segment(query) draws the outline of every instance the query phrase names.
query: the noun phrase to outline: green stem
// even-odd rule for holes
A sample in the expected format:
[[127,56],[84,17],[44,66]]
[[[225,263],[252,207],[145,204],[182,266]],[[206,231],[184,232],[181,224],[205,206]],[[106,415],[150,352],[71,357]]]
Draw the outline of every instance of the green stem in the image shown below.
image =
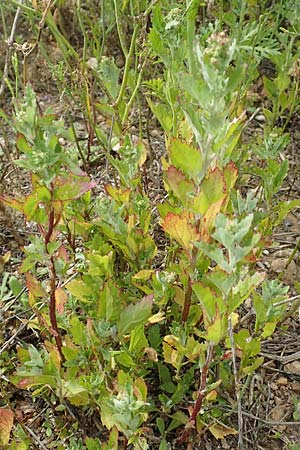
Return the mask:
[[186,1],[188,9],[187,14],[186,25],[187,41],[188,59],[189,73],[191,74],[195,74],[194,49],[195,29],[195,20],[198,9],[198,5],[196,4],[199,2],[194,1],[188,6],[188,3],[191,3],[191,2]]
[[83,35],[83,41],[84,39],[83,46],[83,54],[82,59],[85,63],[86,60],[87,48],[87,41],[88,41],[85,28],[82,20],[81,13],[80,8],[81,10],[81,2],[79,2],[79,4],[76,9],[77,13],[78,22]]
[[[192,298],[192,279],[189,273],[188,278],[188,284],[185,291],[184,307],[183,308],[181,321],[184,323],[187,321],[190,309]],[[191,254],[190,261],[191,273],[193,273],[195,269],[196,262],[198,253],[198,249],[194,246],[192,250],[192,256]]]
[[135,28],[134,29],[131,41],[129,52],[126,57],[124,72],[122,82],[119,93],[114,105],[116,109],[117,108],[122,100],[126,89],[129,75],[131,59],[133,55],[135,47],[136,40],[139,28],[139,24],[136,24]]
[[126,59],[127,59],[128,53],[128,51],[125,43],[123,37],[122,31],[121,31],[119,15],[118,11],[117,0],[114,0],[114,5],[116,24],[117,30],[120,43],[123,53]]
[[137,94],[141,83],[143,72],[147,59],[146,57],[142,65],[142,66],[139,70],[139,74],[137,79],[135,87],[129,100],[126,105],[122,120],[122,125],[124,125],[127,120],[132,104]]

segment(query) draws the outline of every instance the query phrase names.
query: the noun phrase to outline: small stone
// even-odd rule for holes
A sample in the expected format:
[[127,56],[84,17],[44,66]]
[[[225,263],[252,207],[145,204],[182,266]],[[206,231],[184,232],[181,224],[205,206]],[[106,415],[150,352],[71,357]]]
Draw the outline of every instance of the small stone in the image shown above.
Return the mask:
[[287,418],[288,409],[286,405],[282,404],[278,404],[271,410],[269,416],[269,420],[277,422],[280,422],[286,420]]
[[96,70],[98,66],[98,62],[97,58],[93,57],[91,57],[87,62],[87,66],[91,69]]
[[288,379],[285,377],[279,377],[277,380],[277,384],[282,385],[287,385],[288,383]]
[[300,382],[296,381],[292,382],[292,383],[291,387],[294,392],[300,392]]
[[252,307],[252,300],[251,298],[247,298],[244,303],[244,307],[248,310]]
[[300,375],[300,361],[296,360],[297,361],[294,361],[285,365],[284,368],[284,370],[288,373]]
[[286,263],[287,263],[287,259],[279,258],[275,258],[271,263],[271,268],[274,272],[278,273],[284,271]]
[[277,384],[273,382],[270,384],[271,389],[273,390],[277,390],[278,388]]

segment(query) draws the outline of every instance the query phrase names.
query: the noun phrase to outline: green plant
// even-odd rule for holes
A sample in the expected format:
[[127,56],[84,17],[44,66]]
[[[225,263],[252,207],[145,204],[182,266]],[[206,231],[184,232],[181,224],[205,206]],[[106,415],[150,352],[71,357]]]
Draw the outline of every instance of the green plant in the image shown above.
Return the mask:
[[[267,121],[262,132],[244,144],[244,133],[252,119],[253,106],[247,96],[252,83],[259,77],[258,66],[264,58],[270,58],[279,65],[283,59],[293,68],[296,58],[286,32],[279,36],[264,25],[274,22],[273,11],[256,21],[254,11],[245,19],[245,2],[236,2],[228,12],[220,11],[214,23],[198,23],[198,11],[205,12],[203,3],[197,0],[178,4],[125,2],[122,8],[116,0],[106,12],[106,29],[95,26],[78,3],[77,18],[83,39],[83,50],[76,96],[85,107],[84,113],[88,129],[88,143],[83,152],[73,124],[67,130],[51,111],[39,112],[35,92],[27,85],[24,101],[16,100],[13,119],[1,114],[16,135],[16,144],[21,156],[16,163],[31,174],[31,193],[24,197],[1,196],[3,203],[22,212],[35,231],[25,248],[20,271],[25,277],[28,294],[22,301],[30,306],[36,317],[28,325],[38,331],[41,341],[17,348],[18,368],[10,378],[18,389],[30,388],[33,395],[58,400],[60,408],[65,409],[69,403],[90,414],[98,414],[109,435],[104,443],[95,435],[69,441],[70,448],[115,449],[132,445],[137,450],[148,449],[147,434],[155,416],[155,430],[161,435],[160,450],[165,450],[170,436],[176,429],[178,442],[193,441],[193,434],[209,432],[218,439],[237,434],[242,447],[243,416],[242,401],[250,379],[263,362],[261,342],[271,336],[286,314],[283,301],[287,299],[288,287],[276,280],[270,280],[256,265],[264,248],[271,244],[272,230],[299,201],[282,201],[276,198],[288,171],[288,163],[278,158],[290,140],[284,128],[275,128],[279,114],[286,114],[286,121],[297,108],[297,81],[281,72],[275,80],[264,80],[271,107],[263,109]],[[146,146],[127,132],[128,119],[143,84],[149,106],[165,132],[167,154],[161,159],[165,194],[155,206],[143,186],[147,155]],[[114,178],[101,190],[80,167],[79,156],[86,168],[94,134],[103,147]],[[49,8],[44,17],[63,54],[64,61],[53,68],[59,85],[63,88],[66,67],[72,68],[78,56],[57,25]],[[126,61],[122,72],[112,57],[103,54],[108,31],[115,29]],[[159,252],[156,233],[157,227],[167,242],[163,266],[157,266],[156,259]],[[147,61],[160,64],[160,77],[142,80]],[[126,38],[120,16],[129,10],[134,22],[130,39]],[[244,323],[243,317],[245,300],[252,303],[256,321]],[[250,176],[258,180],[256,188],[246,194],[243,179]],[[109,129],[100,127],[96,119],[96,110],[108,119]],[[25,10],[33,21],[43,13],[26,5]],[[94,95],[97,86],[101,86],[103,97],[96,101]],[[238,429],[230,418],[231,410],[238,414]],[[146,34],[146,22],[151,13],[151,30]],[[11,280],[11,292],[21,291]],[[234,399],[229,409],[226,392]],[[287,101],[288,92],[292,92],[292,101]],[[71,89],[64,95],[71,96],[75,92]]]

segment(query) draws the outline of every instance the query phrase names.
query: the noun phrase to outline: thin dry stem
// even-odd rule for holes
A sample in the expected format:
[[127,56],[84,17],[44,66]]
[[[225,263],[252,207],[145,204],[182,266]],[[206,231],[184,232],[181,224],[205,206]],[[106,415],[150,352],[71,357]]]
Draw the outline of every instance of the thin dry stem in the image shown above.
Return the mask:
[[[0,88],[0,96],[2,96],[4,92],[6,81],[7,83],[8,75],[8,71],[10,58],[11,54],[11,50],[13,46],[15,31],[16,33],[17,24],[20,14],[21,10],[21,6],[19,6],[16,12],[11,30],[10,36],[7,42],[7,50],[5,60],[5,65],[4,67],[2,80]],[[20,0],[20,5],[22,5],[23,1],[24,0]]]

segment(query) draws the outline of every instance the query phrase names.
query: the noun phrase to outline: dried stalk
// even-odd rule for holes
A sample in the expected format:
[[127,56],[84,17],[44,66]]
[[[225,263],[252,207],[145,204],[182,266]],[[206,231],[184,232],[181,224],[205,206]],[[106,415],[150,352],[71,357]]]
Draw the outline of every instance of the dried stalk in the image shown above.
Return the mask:
[[[20,6],[17,9],[14,19],[9,39],[7,41],[7,50],[5,60],[5,65],[4,67],[2,80],[0,88],[0,96],[2,96],[4,92],[5,85],[7,81],[8,77],[8,72],[9,64],[11,53],[11,49],[13,48],[14,36],[16,31],[17,25],[21,10],[21,6]],[[23,0],[20,0],[20,5],[23,3]]]

